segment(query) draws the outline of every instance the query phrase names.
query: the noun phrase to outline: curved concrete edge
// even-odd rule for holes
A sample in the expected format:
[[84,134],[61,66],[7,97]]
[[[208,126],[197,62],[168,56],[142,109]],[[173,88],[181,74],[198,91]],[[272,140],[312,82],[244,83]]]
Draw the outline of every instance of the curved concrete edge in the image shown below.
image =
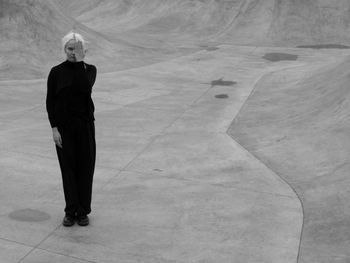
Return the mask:
[[[167,262],[175,259],[181,262],[197,262],[214,260],[218,262],[291,262],[297,262],[303,218],[301,203],[294,192],[282,179],[264,165],[226,134],[227,123],[231,122],[239,105],[244,102],[252,87],[251,84],[263,74],[260,68],[248,76],[234,76],[240,80],[240,86],[235,89],[220,87],[220,92],[227,94],[229,99],[225,102],[219,101],[214,96],[218,91],[214,89],[206,89],[188,108],[177,117],[150,142],[134,160],[125,167],[122,180],[118,180],[118,185],[108,185],[104,190],[117,200],[126,194],[134,197],[130,203],[126,197],[122,198],[123,202],[125,221],[132,216],[135,224],[141,226],[150,224],[157,237],[164,242],[165,237],[172,240],[164,250],[160,251],[156,249],[161,243],[155,241],[149,249],[158,251],[158,259]],[[207,55],[196,55],[167,63],[167,70],[172,70],[177,62],[183,66],[182,61]],[[147,223],[136,219],[137,215],[141,218],[148,218]],[[134,205],[141,213],[128,209]],[[134,245],[127,245],[127,249],[131,251],[135,249]],[[244,59],[235,62],[242,67]],[[156,107],[159,102],[153,100],[152,107]],[[134,106],[143,108],[137,102]],[[173,95],[161,96],[164,99]]]
[[[77,259],[101,262],[142,262],[253,262],[280,263],[296,261],[302,220],[300,203],[290,188],[265,166],[228,136],[225,132],[232,119],[250,94],[252,86],[260,76],[276,68],[259,60],[261,53],[248,48],[227,47],[207,53],[203,52],[145,68],[118,73],[105,79],[100,79],[98,84],[96,106],[106,110],[97,112],[96,124],[99,150],[95,193],[90,227],[66,229],[61,227],[52,232],[53,224],[59,224],[60,205],[64,200],[57,200],[57,196],[62,194],[60,188],[57,161],[29,155],[40,150],[47,153],[47,144],[50,138],[43,142],[43,128],[35,128],[42,133],[32,133],[33,129],[29,130],[35,142],[35,148],[22,142],[30,135],[14,133],[8,136],[3,146],[14,151],[21,150],[33,167],[29,172],[42,177],[35,177],[40,186],[45,182],[40,180],[48,174],[57,177],[49,182],[50,191],[39,191],[38,205],[42,205],[41,198],[47,198],[45,205],[55,212],[56,221],[47,222],[44,229],[40,224],[28,229],[26,224],[14,222],[4,217],[1,222],[18,231],[0,230],[0,236],[9,236],[12,240],[25,239],[32,235],[32,245],[41,244],[37,247],[51,253],[34,253],[23,260],[29,262],[34,257],[43,258],[52,253],[63,254]],[[16,180],[21,181],[24,167],[16,167],[14,153],[6,159],[1,159],[10,174],[9,178],[13,184],[4,195],[10,191],[17,192]],[[211,81],[220,79],[224,75],[223,80],[238,81],[236,86],[211,87]],[[32,200],[33,190],[27,190],[19,195],[25,200]],[[214,97],[218,94],[226,93],[228,97],[222,101]],[[34,179],[21,183],[31,185]],[[37,159],[41,160],[40,165],[35,164]],[[7,204],[9,211],[13,205]]]
[[299,210],[300,217],[298,222],[293,222],[296,224],[294,225],[299,225],[300,229],[299,239],[298,244],[296,262],[300,262],[301,250],[301,242],[303,234],[304,226],[304,208],[302,200],[295,188],[287,181],[275,171],[251,152],[242,145],[236,141],[233,135],[229,133],[229,129],[228,128],[227,133],[231,138],[233,140],[243,149],[253,156],[258,161],[268,169],[277,177],[284,182],[284,184],[288,186],[291,191],[293,191],[293,194],[294,198],[297,198],[300,205]]
[[[299,262],[349,262],[348,249],[343,246],[346,236],[347,214],[344,204],[348,198],[345,181],[347,177],[345,152],[346,144],[339,130],[344,123],[339,121],[347,110],[340,111],[336,110],[341,104],[340,100],[346,98],[347,82],[346,78],[349,61],[347,52],[337,52],[329,62],[318,65],[310,65],[310,68],[302,72],[291,71],[273,75],[260,84],[259,92],[247,103],[247,107],[240,115],[235,127],[232,131],[232,136],[251,152],[292,184],[305,207],[304,214],[304,225],[301,240]],[[315,87],[332,87],[326,95],[320,90],[315,91]],[[278,107],[266,107],[266,101],[267,97],[272,106],[278,101]],[[266,122],[256,122],[263,119],[263,116],[273,116]],[[307,116],[299,122],[293,116]],[[305,94],[312,94],[315,102]],[[332,146],[326,145],[324,141],[330,141]],[[300,105],[305,105],[307,109],[300,107]],[[323,113],[316,115],[317,110]],[[309,127],[315,127],[313,132]],[[250,114],[258,111],[257,115]],[[317,116],[322,116],[318,121]],[[318,168],[322,165],[322,170]]]
[[[179,221],[176,226],[187,231],[177,235],[177,242],[172,244],[177,252],[173,254],[187,254],[183,261],[199,259],[220,259],[219,262],[228,262],[233,259],[237,262],[296,262],[298,255],[303,216],[300,201],[288,184],[254,157],[226,134],[222,132],[228,121],[232,123],[232,112],[236,111],[237,105],[231,100],[237,100],[238,91],[231,88],[221,88],[231,99],[223,103],[215,99],[214,95],[217,91],[213,89],[209,89],[157,137],[126,169],[129,174],[125,176],[125,183],[130,187],[136,187],[127,179],[138,174],[137,178],[144,178],[140,182],[151,177],[155,182],[159,180],[163,182],[147,185],[150,191],[163,192],[174,195],[176,207],[188,202],[193,203],[190,210],[180,209],[182,217],[188,218],[196,214],[195,224],[191,221]],[[199,247],[195,245],[194,237],[204,232],[209,232]],[[241,83],[240,89],[242,98],[246,98],[246,91],[252,88]],[[176,188],[168,187],[176,182],[181,189],[180,193]],[[164,188],[164,190],[154,189],[153,185]],[[140,188],[142,183],[136,183]],[[212,214],[220,216],[215,218]],[[217,248],[216,252],[213,247]]]

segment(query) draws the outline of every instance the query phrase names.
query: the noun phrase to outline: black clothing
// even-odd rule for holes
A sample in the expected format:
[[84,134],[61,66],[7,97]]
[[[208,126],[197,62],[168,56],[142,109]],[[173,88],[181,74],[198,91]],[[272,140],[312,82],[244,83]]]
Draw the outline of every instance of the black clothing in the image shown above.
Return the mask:
[[91,206],[92,186],[95,163],[96,155],[95,130],[93,122],[87,122],[80,118],[76,118],[72,124],[63,126],[58,128],[62,139],[62,148],[56,146],[56,148],[62,175],[64,193],[66,205],[65,210],[66,214],[74,216],[76,214],[79,216],[88,215],[91,211]]
[[92,88],[96,78],[96,67],[82,62],[71,62],[67,60],[66,61],[52,68],[49,74],[47,84],[47,89],[46,106],[51,127],[57,127],[62,139],[62,148],[56,146],[56,150],[62,175],[63,187],[66,205],[65,210],[67,216],[85,216],[91,212],[91,204],[92,186],[96,155],[95,129],[94,124],[94,106],[91,96]]
[[73,117],[78,116],[90,121],[94,121],[94,105],[91,96],[92,86],[94,85],[96,77],[96,67],[82,62],[71,62],[67,60],[66,61],[52,68],[49,74],[47,84],[47,88],[46,107],[51,127],[56,127],[72,123]]
[[75,223],[75,217],[68,215],[66,215],[63,220],[62,224],[64,225],[62,226],[68,227],[73,226]]

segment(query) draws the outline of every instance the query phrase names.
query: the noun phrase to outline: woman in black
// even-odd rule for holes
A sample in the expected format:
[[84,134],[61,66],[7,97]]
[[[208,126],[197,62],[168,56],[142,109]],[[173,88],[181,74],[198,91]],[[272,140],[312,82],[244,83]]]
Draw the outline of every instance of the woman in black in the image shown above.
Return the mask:
[[47,87],[46,107],[49,120],[52,130],[62,176],[64,193],[66,205],[64,210],[65,214],[63,221],[63,226],[72,226],[77,219],[78,225],[85,226],[89,224],[89,219],[87,215],[91,212],[91,203],[93,176],[95,167],[96,151],[94,119],[94,105],[91,96],[92,88],[96,78],[96,67],[83,62],[86,52],[84,40],[81,35],[71,32],[64,37],[62,41],[64,50],[67,57],[66,61],[52,68],[48,76]]

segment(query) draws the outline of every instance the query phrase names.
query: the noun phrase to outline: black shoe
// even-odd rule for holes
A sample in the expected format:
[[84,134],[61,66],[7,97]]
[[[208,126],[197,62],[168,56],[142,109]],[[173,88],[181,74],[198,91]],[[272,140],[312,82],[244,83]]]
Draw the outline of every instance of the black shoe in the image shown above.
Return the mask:
[[62,226],[68,227],[73,226],[75,222],[75,218],[69,215],[66,215],[63,220],[62,224],[64,225]]
[[78,225],[82,226],[86,226],[89,225],[89,217],[86,215],[82,216],[78,216],[77,218],[77,221]]

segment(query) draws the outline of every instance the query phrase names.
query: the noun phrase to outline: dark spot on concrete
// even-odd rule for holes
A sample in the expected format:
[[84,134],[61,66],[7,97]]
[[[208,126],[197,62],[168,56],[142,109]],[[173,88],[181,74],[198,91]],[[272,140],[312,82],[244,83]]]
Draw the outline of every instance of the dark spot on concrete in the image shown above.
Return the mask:
[[214,98],[225,99],[229,97],[227,94],[219,94],[214,96],[216,97]]
[[261,58],[263,58],[270,61],[274,62],[281,61],[293,61],[297,60],[298,56],[298,55],[282,53],[267,53]]
[[209,51],[214,51],[220,49],[217,47],[207,47],[206,50]]
[[50,219],[50,215],[44,212],[37,210],[30,209],[26,208],[28,209],[23,209],[14,211],[9,214],[9,216],[10,218],[18,221],[33,222],[37,222],[44,221]]
[[219,49],[219,48],[215,46],[201,45],[200,46],[200,47],[205,49],[207,51],[214,51]]
[[284,136],[276,140],[276,142],[281,142],[283,140],[287,139],[287,136]]
[[213,80],[211,83],[212,87],[215,86],[232,86],[236,84],[238,82],[230,81],[224,81],[223,78],[221,78],[217,80]]
[[349,49],[350,47],[345,45],[335,44],[321,44],[317,45],[301,45],[296,47],[299,48],[303,48],[320,49]]
[[153,171],[162,172],[164,170],[158,169],[153,169]]

